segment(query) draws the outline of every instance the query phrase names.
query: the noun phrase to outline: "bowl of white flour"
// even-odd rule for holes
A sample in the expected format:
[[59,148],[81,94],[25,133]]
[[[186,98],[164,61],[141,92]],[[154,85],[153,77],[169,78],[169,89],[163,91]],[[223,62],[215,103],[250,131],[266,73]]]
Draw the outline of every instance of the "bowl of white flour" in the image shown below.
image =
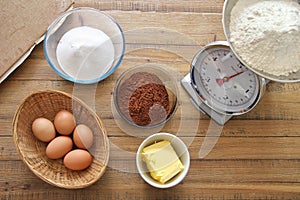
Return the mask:
[[232,50],[242,63],[257,74],[270,80],[287,83],[288,82],[300,82],[300,3],[296,0],[226,0],[223,9],[223,26],[224,32]]
[[75,8],[60,15],[50,24],[46,32],[44,42],[44,53],[47,60],[52,69],[60,76],[63,78],[76,83],[89,84],[98,82],[106,78],[114,72],[120,64],[123,58],[125,47],[124,35],[122,30],[118,23],[111,16],[97,9],[89,8]]

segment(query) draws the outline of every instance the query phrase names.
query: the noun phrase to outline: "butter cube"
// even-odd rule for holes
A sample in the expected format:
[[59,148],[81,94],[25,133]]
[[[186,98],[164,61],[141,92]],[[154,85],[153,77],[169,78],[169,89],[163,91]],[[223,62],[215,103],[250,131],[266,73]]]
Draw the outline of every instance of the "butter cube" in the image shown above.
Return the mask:
[[184,169],[184,167],[182,163],[178,157],[170,142],[168,141],[161,141],[144,148],[142,151],[142,158],[144,162],[145,162],[150,173],[153,178],[161,183],[165,183],[179,173]]

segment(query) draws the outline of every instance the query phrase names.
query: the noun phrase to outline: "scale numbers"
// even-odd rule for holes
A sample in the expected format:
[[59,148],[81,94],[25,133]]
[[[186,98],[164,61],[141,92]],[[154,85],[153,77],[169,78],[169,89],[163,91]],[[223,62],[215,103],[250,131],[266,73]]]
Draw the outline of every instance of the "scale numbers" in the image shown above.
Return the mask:
[[259,93],[259,80],[257,75],[242,64],[234,55],[228,46],[222,45],[215,46],[208,46],[202,51],[200,51],[194,59],[192,66],[191,75],[192,83],[197,90],[202,99],[209,107],[222,113],[230,113],[230,114],[244,111],[249,109],[257,100]]

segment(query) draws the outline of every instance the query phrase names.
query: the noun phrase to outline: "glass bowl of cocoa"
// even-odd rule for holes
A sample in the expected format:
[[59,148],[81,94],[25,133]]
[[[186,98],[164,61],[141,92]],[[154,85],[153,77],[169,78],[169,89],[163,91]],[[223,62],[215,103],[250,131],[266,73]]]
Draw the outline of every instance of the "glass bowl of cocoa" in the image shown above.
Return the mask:
[[170,120],[176,111],[178,106],[178,91],[176,79],[166,68],[155,64],[147,64],[145,65],[137,66],[130,68],[123,72],[117,81],[114,89],[113,96],[114,106],[121,118],[129,124],[141,128],[152,128],[160,126]]

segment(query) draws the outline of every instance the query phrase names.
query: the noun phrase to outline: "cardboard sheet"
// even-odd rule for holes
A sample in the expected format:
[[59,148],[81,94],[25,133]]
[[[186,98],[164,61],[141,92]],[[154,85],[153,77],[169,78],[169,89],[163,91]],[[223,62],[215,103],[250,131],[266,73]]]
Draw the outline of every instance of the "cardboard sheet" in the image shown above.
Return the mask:
[[73,0],[38,0],[34,1],[22,0],[2,0],[0,3],[0,83],[14,70],[29,56],[35,45],[42,41],[45,32],[50,23],[61,13],[70,8],[73,4]]

